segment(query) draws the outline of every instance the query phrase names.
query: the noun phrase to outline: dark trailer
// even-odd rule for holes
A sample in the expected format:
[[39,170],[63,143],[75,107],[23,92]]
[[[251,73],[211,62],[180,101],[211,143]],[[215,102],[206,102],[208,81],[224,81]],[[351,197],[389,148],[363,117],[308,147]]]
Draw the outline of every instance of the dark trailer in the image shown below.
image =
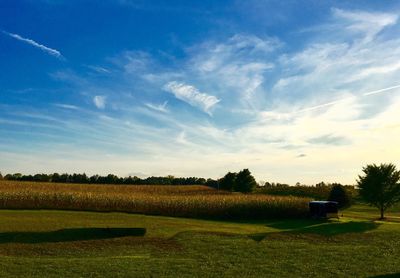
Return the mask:
[[309,204],[310,214],[312,218],[338,218],[338,203],[333,201],[310,201]]

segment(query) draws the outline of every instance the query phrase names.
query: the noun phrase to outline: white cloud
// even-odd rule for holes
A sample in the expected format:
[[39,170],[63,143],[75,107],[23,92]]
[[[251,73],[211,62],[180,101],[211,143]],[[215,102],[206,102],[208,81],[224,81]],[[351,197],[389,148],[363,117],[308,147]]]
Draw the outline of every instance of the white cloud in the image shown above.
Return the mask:
[[211,115],[211,110],[220,100],[214,96],[203,93],[193,86],[174,81],[166,84],[163,89],[175,95],[175,97],[183,101],[188,103],[193,106],[201,109],[205,112]]
[[351,24],[347,24],[346,29],[350,31],[364,33],[366,41],[373,39],[373,37],[386,27],[392,25],[396,23],[398,19],[398,15],[394,14],[373,12],[375,13],[360,11],[347,11],[339,9],[333,9],[333,14],[337,17],[346,20]]
[[106,73],[110,73],[110,70],[107,69],[103,67],[99,66],[91,65],[87,65],[87,69],[88,68],[96,72],[104,74]]
[[236,98],[239,102],[243,101],[251,102],[257,89],[263,84],[265,72],[274,68],[274,64],[270,61],[273,59],[272,53],[279,48],[282,44],[277,38],[261,38],[253,35],[237,34],[223,42],[216,43],[211,41],[189,49],[192,56],[188,64],[188,69],[200,80],[212,86],[221,94],[236,94],[240,98]]
[[93,102],[97,108],[102,109],[104,109],[106,105],[106,97],[104,96],[98,96],[98,95],[93,97]]
[[141,51],[126,51],[123,56],[125,60],[123,67],[124,67],[125,72],[130,73],[138,73],[148,71],[149,67],[151,66],[153,62],[150,55],[148,53]]
[[181,131],[183,132],[180,132],[176,138],[176,142],[180,143],[181,144],[187,144],[189,143],[187,139],[185,131]]
[[157,111],[166,113],[170,111],[167,108],[168,101],[166,101],[162,104],[157,104],[157,105],[150,103],[145,103],[146,106],[152,109]]
[[58,58],[63,58],[61,52],[55,49],[50,48],[44,45],[40,44],[35,41],[31,39],[21,37],[20,35],[7,32],[3,31],[3,33],[4,33],[15,39],[19,40],[31,45],[44,51],[49,54]]
[[361,69],[359,73],[355,74],[351,79],[351,81],[353,81],[363,79],[369,76],[383,75],[400,70],[400,62],[396,62],[394,63],[386,64],[375,66],[376,65],[371,65],[371,67],[367,67],[363,69]]
[[[303,50],[296,53],[283,55],[279,60],[279,64],[282,74],[273,86],[273,91],[276,95],[280,95],[283,101],[299,109],[309,110],[322,109],[340,102],[345,101],[347,97],[351,98],[360,96],[363,92],[374,91],[380,88],[386,88],[398,83],[398,77],[400,73],[400,67],[397,61],[400,56],[400,40],[396,37],[388,38],[376,36],[378,33],[397,22],[397,15],[386,13],[370,13],[358,11],[348,11],[333,9],[333,21],[330,28],[321,29]],[[364,113],[368,113],[366,107]],[[358,34],[354,33],[357,29]]]
[[74,110],[78,110],[80,108],[74,105],[66,104],[62,104],[56,103],[58,104],[53,104],[56,106],[62,108]]

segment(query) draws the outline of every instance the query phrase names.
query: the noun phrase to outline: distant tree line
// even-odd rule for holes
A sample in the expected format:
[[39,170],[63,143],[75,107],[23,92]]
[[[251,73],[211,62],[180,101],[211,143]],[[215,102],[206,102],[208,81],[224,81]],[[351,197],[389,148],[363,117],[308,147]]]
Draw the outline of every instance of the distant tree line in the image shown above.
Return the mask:
[[[111,174],[104,176],[97,175],[89,176],[84,173],[82,174],[66,174],[68,173],[61,174],[57,173],[51,174],[46,174],[24,175],[20,173],[8,174],[4,176],[4,180],[43,182],[68,183],[95,184],[115,184],[138,185],[206,185],[218,189],[248,193],[253,191],[257,184],[254,177],[253,177],[248,169],[244,169],[237,173],[232,173],[230,172],[222,178],[217,180],[209,178],[208,179],[195,177],[175,177],[170,175],[165,177],[159,177],[153,176],[145,178],[140,178],[136,176],[121,177]],[[0,179],[2,177],[0,172]]]
[[107,176],[95,175],[89,176],[84,173],[82,174],[66,174],[68,173],[61,174],[57,173],[51,174],[46,174],[24,175],[20,173],[16,173],[14,174],[7,174],[2,178],[6,180],[21,181],[46,182],[65,183],[101,184],[119,184],[142,185],[205,185],[217,188],[218,186],[218,180],[209,179],[194,177],[176,177],[172,176],[160,177],[153,176],[145,178],[140,178],[136,176],[121,177],[111,174],[105,175]]
[[[304,185],[297,182],[295,186],[291,186],[287,184],[279,183],[273,183],[267,182],[262,186],[257,187],[256,192],[261,193],[273,195],[278,195],[306,197],[322,200],[328,200],[334,198],[337,191],[344,191],[347,196],[343,198],[349,199],[357,195],[357,191],[354,186],[346,185],[342,185],[338,183],[329,183],[321,182],[314,185]],[[335,191],[333,196],[331,192],[334,187]]]

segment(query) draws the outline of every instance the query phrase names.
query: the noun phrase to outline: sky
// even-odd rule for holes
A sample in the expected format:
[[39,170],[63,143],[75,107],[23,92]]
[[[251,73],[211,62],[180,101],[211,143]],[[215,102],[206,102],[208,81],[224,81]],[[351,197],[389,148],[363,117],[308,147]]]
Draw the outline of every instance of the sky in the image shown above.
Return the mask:
[[140,177],[173,175],[219,178],[228,172],[249,168],[258,181],[313,184],[321,181],[354,184],[363,167],[370,163],[394,163],[400,165],[400,3],[396,1],[291,1],[267,0],[229,1],[67,0],[0,0],[0,172],[5,173],[21,172],[26,174],[59,172],[97,174],[136,175]]

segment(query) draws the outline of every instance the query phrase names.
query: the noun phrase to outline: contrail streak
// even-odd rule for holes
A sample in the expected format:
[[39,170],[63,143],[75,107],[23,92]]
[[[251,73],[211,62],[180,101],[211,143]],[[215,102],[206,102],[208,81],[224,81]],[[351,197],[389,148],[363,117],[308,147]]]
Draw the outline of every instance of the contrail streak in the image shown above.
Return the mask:
[[390,87],[372,91],[370,92],[364,93],[360,96],[356,96],[348,97],[334,101],[314,106],[307,108],[302,109],[295,112],[296,113],[298,113],[310,111],[325,107],[328,107],[337,104],[341,102],[345,102],[345,101],[359,98],[364,96],[368,96],[376,94],[378,94],[393,90],[393,89],[400,88],[400,85],[396,85],[391,87]]
[[398,88],[400,88],[400,85],[395,85],[397,86],[394,86],[378,90],[373,91],[366,93],[362,94],[365,96],[376,94],[384,92]]
[[58,58],[63,58],[61,52],[55,49],[50,48],[44,45],[40,44],[35,41],[31,39],[25,38],[17,34],[11,33],[5,31],[1,31],[5,34],[13,38],[21,41],[31,45],[42,50],[49,54]]

